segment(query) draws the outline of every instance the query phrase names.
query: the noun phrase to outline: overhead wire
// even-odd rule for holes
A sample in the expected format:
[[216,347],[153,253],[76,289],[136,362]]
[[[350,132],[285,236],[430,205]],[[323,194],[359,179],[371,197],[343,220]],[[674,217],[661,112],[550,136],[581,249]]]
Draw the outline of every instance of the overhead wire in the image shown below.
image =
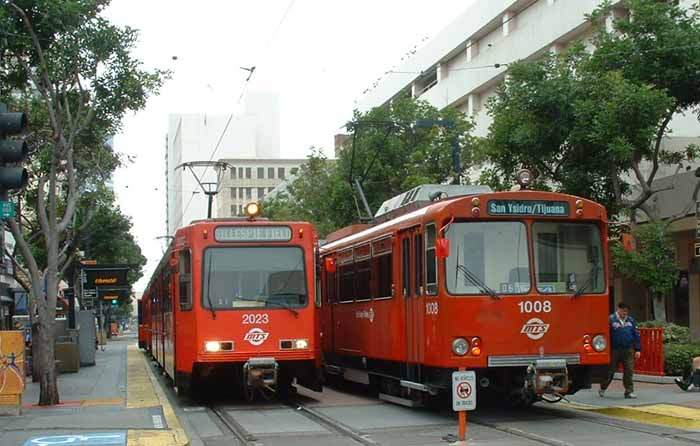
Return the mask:
[[[270,49],[274,40],[289,14],[296,0],[291,0],[284,12],[280,20],[268,39],[266,46],[263,53],[263,61]],[[221,145],[221,143],[232,121],[234,114],[230,113],[227,121],[220,134],[216,144],[209,158],[208,162],[212,162],[214,159]],[[252,70],[244,82],[242,89],[236,104],[240,104],[248,90],[248,86],[249,86],[253,76],[253,71],[261,64],[252,65]],[[194,196],[193,194],[188,203],[179,220],[182,220],[186,211],[191,203]],[[208,164],[204,169],[201,175],[203,179],[209,168]],[[178,222],[179,225],[181,221]]]

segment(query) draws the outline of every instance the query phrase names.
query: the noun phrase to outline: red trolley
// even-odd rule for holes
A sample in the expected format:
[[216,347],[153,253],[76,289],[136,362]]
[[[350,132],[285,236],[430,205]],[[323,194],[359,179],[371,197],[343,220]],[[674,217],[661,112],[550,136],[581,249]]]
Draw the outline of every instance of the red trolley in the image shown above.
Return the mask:
[[508,394],[519,404],[529,404],[539,399],[556,400],[602,380],[609,360],[606,211],[602,205],[575,196],[526,190],[495,193],[484,187],[452,186],[421,186],[383,203],[377,224],[348,227],[330,235],[322,250],[324,306],[322,310],[323,347],[326,373],[377,386],[382,398],[408,404],[449,390],[451,373],[461,367],[476,371],[480,386],[499,395]]
[[318,241],[314,227],[310,223],[292,222],[272,222],[254,218],[260,208],[254,203],[245,207],[250,218],[203,220],[179,229],[154,274],[144,295],[149,320],[145,321],[151,328],[150,350],[167,375],[173,380],[178,392],[186,392],[200,379],[213,376],[224,376],[229,383],[238,381],[248,397],[252,396],[252,389],[263,387],[280,391],[288,391],[295,377],[299,384],[320,392],[320,301],[316,295],[316,261]]

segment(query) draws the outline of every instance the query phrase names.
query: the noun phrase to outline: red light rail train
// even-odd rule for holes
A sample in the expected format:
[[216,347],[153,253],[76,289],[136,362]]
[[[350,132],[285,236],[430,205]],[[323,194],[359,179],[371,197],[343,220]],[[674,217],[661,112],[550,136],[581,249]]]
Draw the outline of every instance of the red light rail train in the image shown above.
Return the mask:
[[320,301],[316,294],[316,262],[318,242],[317,234],[312,224],[299,222],[273,222],[256,218],[260,208],[254,202],[245,207],[249,218],[201,220],[177,230],[170,246],[153,275],[140,303],[139,345],[148,351],[172,380],[179,393],[187,393],[195,384],[208,377],[224,377],[226,383],[239,383],[245,395],[251,399],[256,388],[265,388],[287,393],[295,377],[298,384],[321,391]]
[[415,406],[434,395],[450,393],[452,372],[461,368],[475,371],[481,391],[511,398],[514,403],[527,405],[540,399],[553,401],[603,380],[609,359],[606,208],[594,202],[565,194],[529,191],[495,192],[479,186],[428,185],[417,187],[382,204],[376,224],[351,226],[330,235],[321,250],[323,302],[321,323],[326,374],[376,386],[382,399]]

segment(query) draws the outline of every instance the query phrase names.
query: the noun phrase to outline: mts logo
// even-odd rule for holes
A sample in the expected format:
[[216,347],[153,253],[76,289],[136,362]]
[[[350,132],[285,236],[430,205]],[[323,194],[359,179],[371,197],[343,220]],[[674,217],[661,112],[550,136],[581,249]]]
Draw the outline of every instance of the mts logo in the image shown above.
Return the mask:
[[264,343],[269,336],[269,333],[266,332],[259,328],[253,328],[244,336],[244,340],[249,342],[251,345],[258,346]]
[[521,329],[521,333],[526,335],[531,339],[536,340],[541,339],[548,332],[550,325],[545,323],[541,319],[537,318],[532,318],[525,323]]

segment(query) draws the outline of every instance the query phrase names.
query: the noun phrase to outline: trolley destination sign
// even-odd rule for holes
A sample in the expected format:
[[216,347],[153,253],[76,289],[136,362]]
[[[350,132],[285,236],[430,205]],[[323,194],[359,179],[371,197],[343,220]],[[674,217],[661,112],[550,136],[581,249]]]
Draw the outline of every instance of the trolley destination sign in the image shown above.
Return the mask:
[[215,229],[215,239],[219,242],[232,242],[271,241],[289,241],[292,237],[292,231],[290,227],[286,226],[220,226]]
[[526,200],[490,200],[487,205],[488,215],[499,216],[544,216],[565,217],[570,215],[570,207],[568,202],[564,201]]

